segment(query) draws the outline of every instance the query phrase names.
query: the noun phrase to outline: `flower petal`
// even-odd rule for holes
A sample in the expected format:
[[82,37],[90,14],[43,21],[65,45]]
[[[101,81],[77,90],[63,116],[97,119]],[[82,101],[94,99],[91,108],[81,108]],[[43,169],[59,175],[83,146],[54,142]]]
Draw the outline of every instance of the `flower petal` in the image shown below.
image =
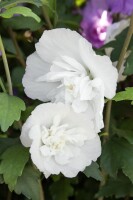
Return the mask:
[[25,88],[25,92],[27,95],[29,97],[33,99],[38,99],[42,101],[47,101],[51,99],[51,96],[55,96],[57,88],[57,86],[60,84],[56,83],[38,82],[37,79],[44,74],[46,74],[50,69],[50,68],[49,64],[45,62],[38,56],[36,52],[34,53],[28,57],[27,62],[26,72],[23,78],[23,85]]
[[[47,31],[44,31],[44,33],[39,41],[36,45],[36,50],[40,57],[45,61],[49,63],[52,63],[58,57],[65,56],[69,56],[76,59],[77,61],[81,61],[80,57],[79,52],[78,41],[82,36],[75,31],[71,31],[70,29],[60,28],[59,29],[55,29]],[[81,63],[83,62],[79,62]]]
[[110,100],[115,95],[116,89],[116,85],[118,77],[118,73],[116,68],[112,65],[111,61],[108,56],[102,56],[96,55],[94,51],[93,51],[91,46],[89,42],[83,38],[79,40],[79,43],[81,56],[83,61],[86,66],[90,71],[94,79],[95,78],[101,78],[102,82],[103,81],[105,89],[105,97],[109,98]]

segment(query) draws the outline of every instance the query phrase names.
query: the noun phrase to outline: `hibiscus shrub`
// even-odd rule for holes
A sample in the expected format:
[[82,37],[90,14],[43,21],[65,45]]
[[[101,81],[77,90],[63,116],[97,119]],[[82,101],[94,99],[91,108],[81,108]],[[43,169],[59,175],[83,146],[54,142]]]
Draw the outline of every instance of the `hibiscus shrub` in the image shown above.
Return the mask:
[[123,199],[128,200],[133,198],[133,36],[133,1],[131,0],[57,0],[0,0],[0,7],[0,127],[0,200],[25,200],[29,199],[34,200],[94,200],[92,199],[102,200]]

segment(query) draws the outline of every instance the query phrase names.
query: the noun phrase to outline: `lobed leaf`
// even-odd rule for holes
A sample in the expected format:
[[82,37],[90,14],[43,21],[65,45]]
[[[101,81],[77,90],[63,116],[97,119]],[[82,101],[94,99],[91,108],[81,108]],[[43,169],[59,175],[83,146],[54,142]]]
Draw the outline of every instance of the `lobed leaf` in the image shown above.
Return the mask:
[[110,178],[109,179],[105,185],[101,187],[99,191],[96,196],[97,197],[110,197],[115,196],[117,198],[121,198],[127,196],[133,197],[133,184],[131,182],[126,176],[122,175],[120,176],[116,179]]
[[101,158],[101,166],[110,176],[115,177],[116,177],[118,170],[118,169],[122,169],[125,175],[129,177],[129,178],[133,183],[133,175],[132,171],[133,167],[133,145],[129,143],[125,139],[121,138],[114,137],[108,141],[103,147]]
[[19,177],[18,178],[17,183],[14,190],[17,194],[21,194],[21,193],[27,197],[29,199],[36,200],[40,200],[40,186],[39,182],[40,172],[36,170],[33,166],[28,165],[28,167],[27,165],[23,171],[22,175]]
[[118,93],[117,93],[113,99],[113,100],[118,101],[129,100],[133,101],[133,87],[128,87],[124,89],[126,90]]
[[9,148],[1,155],[0,160],[1,158],[0,170],[0,174],[3,174],[4,180],[6,184],[8,184],[10,191],[14,191],[13,190],[17,182],[18,177],[21,176],[25,165],[28,162],[29,158],[29,153],[28,149],[24,148],[20,143]]
[[12,125],[15,120],[18,121],[20,119],[21,111],[24,111],[25,109],[25,103],[20,98],[13,96],[11,96],[5,93],[0,93],[0,125],[3,132],[7,131],[8,127]]
[[86,167],[86,168],[83,173],[89,178],[90,177],[91,177],[97,180],[101,181],[102,179],[102,175],[100,169],[99,171],[99,166],[96,162],[92,162],[92,164],[90,166]]

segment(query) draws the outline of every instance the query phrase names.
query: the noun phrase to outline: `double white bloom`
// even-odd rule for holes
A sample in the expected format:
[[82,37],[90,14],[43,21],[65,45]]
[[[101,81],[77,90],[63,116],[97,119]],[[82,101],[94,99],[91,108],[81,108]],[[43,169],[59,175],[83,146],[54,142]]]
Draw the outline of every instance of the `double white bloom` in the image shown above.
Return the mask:
[[23,145],[30,148],[31,157],[33,162],[38,168],[42,172],[44,173],[45,177],[47,177],[51,174],[59,174],[60,172],[67,177],[73,177],[77,175],[79,171],[84,171],[85,167],[91,164],[92,160],[95,162],[101,153],[101,145],[99,137],[95,132],[93,123],[89,117],[88,113],[84,113],[80,114],[75,113],[70,106],[65,105],[61,103],[54,104],[50,103],[46,103],[48,104],[43,104],[36,107],[32,114],[22,128],[21,141]]
[[[76,32],[68,29],[56,29],[49,31],[45,31],[39,42],[36,45],[36,52],[27,58],[27,65],[26,72],[23,79],[26,95],[33,99],[38,99],[45,102],[50,101],[55,103],[60,102],[64,103],[66,105],[59,104],[52,104],[46,104],[44,107],[49,107],[48,111],[43,111],[43,105],[38,108],[38,110],[42,109],[41,113],[46,112],[48,116],[43,120],[44,128],[39,129],[34,133],[34,129],[31,128],[35,125],[40,125],[41,115],[36,110],[36,116],[38,119],[34,121],[32,115],[26,123],[22,132],[22,141],[25,146],[25,141],[29,134],[33,141],[30,143],[32,160],[39,169],[44,172],[46,178],[50,173],[55,174],[61,172],[66,176],[71,177],[75,176],[80,171],[81,171],[100,155],[99,140],[97,134],[103,126],[103,117],[102,115],[104,103],[104,97],[111,98],[115,95],[116,85],[118,75],[117,71],[107,56],[102,56],[96,55],[92,48],[91,44]],[[62,159],[58,159],[55,152],[47,148],[47,136],[51,130],[53,131],[55,136],[52,136],[52,141],[56,141],[56,136],[64,134],[62,141],[58,140],[54,144],[55,146],[61,143],[61,147],[58,153],[62,155],[63,152],[67,152],[68,160],[59,156]],[[46,165],[42,164],[40,169],[39,161],[33,158],[33,155],[32,146],[37,138],[42,141],[43,147],[38,146],[39,155],[45,158]],[[69,108],[71,111],[66,121],[62,123],[62,112],[60,108],[61,105],[63,110]],[[88,161],[83,161],[82,165],[78,159],[79,146],[81,151],[80,156],[84,158],[88,152]],[[58,170],[52,171],[47,169],[51,162],[52,167],[55,163]],[[87,144],[89,150],[89,145],[94,145],[95,149],[94,151],[93,147],[90,155],[85,144]],[[69,128],[73,136],[68,139]],[[48,117],[51,122],[48,127],[46,127]],[[82,123],[82,116],[89,126]],[[57,114],[60,114],[59,120],[55,119]],[[81,118],[77,124],[76,122],[76,118]],[[65,149],[68,144],[69,153]],[[88,133],[84,135],[84,130],[85,128]],[[31,125],[30,129],[25,127],[29,127],[29,120]],[[95,154],[95,153],[98,149],[99,153]],[[72,149],[69,146],[70,142]],[[69,106],[73,107],[71,110]],[[76,145],[75,151],[73,149]],[[78,131],[75,131],[77,127]],[[84,144],[86,148],[85,152]],[[34,134],[36,135],[34,139]]]

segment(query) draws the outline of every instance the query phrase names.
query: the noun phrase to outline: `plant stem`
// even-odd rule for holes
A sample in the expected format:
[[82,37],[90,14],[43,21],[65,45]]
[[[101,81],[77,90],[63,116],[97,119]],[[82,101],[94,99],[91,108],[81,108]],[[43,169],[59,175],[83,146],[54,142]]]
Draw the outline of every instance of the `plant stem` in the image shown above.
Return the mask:
[[42,185],[41,180],[39,180],[40,190],[40,200],[45,200],[44,193]]
[[106,140],[107,138],[108,140],[109,134],[110,120],[111,114],[112,100],[109,100],[107,103],[106,107],[105,118],[105,125],[104,132],[108,134],[104,137],[104,141],[103,141],[105,144]]
[[15,48],[16,50],[16,56],[19,61],[24,68],[25,68],[26,64],[24,58],[23,60],[23,56],[21,52],[20,48],[16,39],[16,38],[15,34],[11,28],[9,28],[9,33],[12,40]]
[[53,27],[52,23],[51,22],[48,14],[47,7],[44,5],[42,8],[44,18],[47,24],[49,29],[51,30]]
[[[118,69],[118,73],[119,72],[121,67],[124,60],[125,55],[127,51],[129,44],[131,40],[131,38],[133,34],[133,14],[131,17],[130,24],[126,38],[124,42],[124,44],[121,52],[119,58],[116,68]],[[105,120],[105,132],[109,133],[110,118],[111,110],[112,102],[110,99],[107,103],[106,109]]]
[[126,38],[121,52],[117,65],[118,72],[119,72],[121,67],[124,60],[124,58],[126,54],[128,47],[130,43],[133,32],[133,14],[131,17],[130,24]]
[[[116,67],[118,69],[118,73],[119,72],[124,60],[125,55],[126,53],[131,40],[131,38],[133,34],[133,16],[132,14],[130,24],[126,38],[121,52],[119,58],[118,63]],[[109,136],[110,119],[111,114],[112,100],[109,100],[107,103],[106,107],[105,120],[105,127],[104,129],[107,134],[108,132],[108,135],[104,137],[103,143],[104,143],[108,140]],[[105,173],[104,177],[104,181],[100,183],[100,187],[104,185],[106,181],[107,176]],[[98,198],[98,200],[103,200],[104,198],[105,197],[102,197]]]
[[12,198],[12,193],[9,191],[8,190],[7,196],[7,200],[11,200]]
[[7,92],[1,78],[0,79],[0,85],[4,93],[8,93]]
[[1,36],[0,34],[0,49],[2,53],[2,57],[3,61],[6,74],[6,76],[8,84],[8,90],[10,95],[13,95],[12,83],[10,73],[8,64],[6,55],[4,47]]

